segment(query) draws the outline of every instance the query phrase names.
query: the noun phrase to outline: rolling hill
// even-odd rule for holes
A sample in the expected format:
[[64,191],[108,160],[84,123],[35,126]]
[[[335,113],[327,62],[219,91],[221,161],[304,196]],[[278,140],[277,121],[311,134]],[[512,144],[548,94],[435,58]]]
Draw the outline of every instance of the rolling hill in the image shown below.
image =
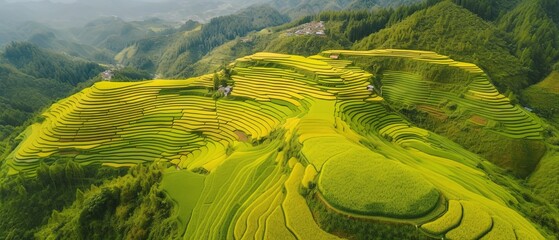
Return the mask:
[[355,44],[353,48],[360,50],[379,48],[402,48],[422,50],[427,49],[450,55],[460,60],[477,63],[491,75],[494,82],[501,88],[520,89],[527,86],[528,75],[520,60],[511,53],[506,39],[501,37],[504,33],[500,32],[497,28],[471,12],[449,1],[444,1],[430,8],[416,13],[405,20],[371,35]]
[[[243,36],[253,31],[258,31],[267,27],[279,25],[288,21],[287,17],[281,14],[276,10],[270,7],[264,6],[255,6],[243,10],[235,14],[231,15],[214,18],[209,23],[198,26],[195,22],[187,22],[178,32],[165,36],[139,41],[135,44],[121,51],[122,55],[127,54],[126,59],[120,59],[123,64],[131,63],[137,65],[134,67],[145,65],[151,70],[163,76],[175,78],[183,76],[192,76],[193,71],[192,66],[204,56],[214,49],[233,39]],[[146,48],[138,48],[130,53],[131,48],[141,47],[143,43],[148,43],[150,47]],[[159,45],[153,44],[153,41],[158,41]],[[165,41],[165,39],[173,39],[170,41]]]
[[78,83],[83,82],[100,73],[103,68],[94,63],[75,59],[43,49],[29,43],[11,43],[0,55],[0,104],[2,107],[0,109],[0,141],[7,137],[14,128],[20,126],[28,119],[32,117],[35,112],[50,104],[55,100],[66,97]]
[[[493,0],[365,1],[357,0],[305,1],[272,1],[269,6],[256,6],[203,23],[189,20],[180,26],[156,18],[140,21],[129,21],[113,17],[99,19],[69,33],[30,23],[24,24],[32,43],[12,43],[6,47],[0,59],[0,205],[0,239],[460,239],[556,239],[559,234],[559,123],[557,81],[559,77],[559,16],[555,11],[559,5],[553,0]],[[127,68],[116,70],[112,81],[90,80],[104,68],[79,58],[106,60],[108,55]],[[292,16],[313,13],[288,23],[287,12]],[[63,50],[66,54],[55,54],[52,49]],[[151,76],[174,78],[151,80]]]
[[[387,49],[367,51],[330,50],[311,57],[270,53],[259,53],[238,59],[230,65],[229,74],[223,72],[216,76],[234,88],[228,96],[213,90],[215,75],[208,75],[182,80],[160,80],[132,83],[101,82],[53,105],[43,113],[44,120],[34,124],[19,136],[21,142],[7,158],[8,173],[39,177],[41,164],[54,164],[56,159],[70,159],[83,166],[100,164],[114,168],[152,162],[164,168],[159,189],[172,198],[175,213],[168,217],[177,225],[169,234],[175,237],[212,239],[255,236],[267,238],[333,239],[339,236],[363,238],[369,229],[375,229],[376,236],[387,238],[445,237],[459,239],[501,236],[516,239],[542,239],[552,234],[525,215],[530,213],[525,207],[534,204],[522,197],[522,186],[501,172],[498,167],[443,136],[418,126],[394,109],[400,104],[429,109],[440,118],[470,118],[470,126],[478,126],[507,139],[542,139],[543,130],[537,117],[514,105],[490,83],[485,72],[474,64],[456,61],[446,56],[424,51]],[[79,220],[76,215],[119,217],[119,206],[106,201],[123,202],[122,196],[99,192],[96,187],[89,190],[69,208],[55,214],[36,236],[42,238],[64,236],[89,238],[99,229],[94,216],[87,222]],[[366,88],[376,76],[355,66],[362,59],[407,62],[383,73],[382,88],[371,92]],[[409,70],[410,64],[431,67],[452,75],[432,74],[434,82],[425,82],[422,76]],[[444,113],[434,108],[450,98],[458,111]],[[161,232],[154,233],[147,231],[142,236],[168,236]],[[425,85],[439,86],[430,90],[422,89]],[[91,208],[92,204],[101,204],[104,208]],[[547,204],[550,212],[558,211]]]
[[[395,10],[387,9],[375,11],[360,10],[356,11],[352,10],[338,12],[334,11],[328,11],[312,16],[308,16],[282,25],[276,26],[279,22],[275,21],[268,27],[259,31],[252,31],[229,40],[207,52],[202,52],[203,56],[195,61],[187,70],[175,75],[168,73],[169,65],[177,64],[168,62],[174,59],[172,53],[176,51],[178,44],[168,45],[165,55],[145,54],[150,52],[139,49],[133,53],[128,61],[122,61],[123,64],[130,64],[139,68],[143,65],[134,63],[139,59],[151,59],[150,61],[159,66],[155,71],[160,75],[168,77],[189,77],[203,74],[223,68],[225,64],[245,55],[263,51],[302,55],[309,56],[328,49],[339,48],[350,48],[353,41],[359,40],[383,28],[387,25],[399,21],[417,11],[428,7],[436,3],[423,3],[419,4],[401,6]],[[323,21],[325,35],[307,34],[293,34],[298,30],[304,31],[307,25],[316,25]],[[192,32],[188,31],[172,36],[176,39],[171,42],[189,42],[197,35]],[[128,54],[130,49],[125,49],[120,55]],[[224,24],[217,20],[214,25]],[[188,56],[189,50],[182,56]],[[178,64],[184,64],[185,60]],[[142,44],[141,40],[138,44]]]

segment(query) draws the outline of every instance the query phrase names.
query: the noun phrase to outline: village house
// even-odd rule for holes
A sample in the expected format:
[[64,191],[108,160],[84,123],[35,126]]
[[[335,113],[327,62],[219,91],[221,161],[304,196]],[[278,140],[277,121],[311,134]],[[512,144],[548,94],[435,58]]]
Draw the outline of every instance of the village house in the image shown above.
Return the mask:
[[102,79],[106,81],[110,81],[114,76],[114,72],[111,70],[107,70],[101,73],[101,75]]
[[223,96],[227,96],[231,93],[232,89],[232,86],[225,86],[221,85],[218,89],[218,92],[222,93],[223,94],[225,95]]

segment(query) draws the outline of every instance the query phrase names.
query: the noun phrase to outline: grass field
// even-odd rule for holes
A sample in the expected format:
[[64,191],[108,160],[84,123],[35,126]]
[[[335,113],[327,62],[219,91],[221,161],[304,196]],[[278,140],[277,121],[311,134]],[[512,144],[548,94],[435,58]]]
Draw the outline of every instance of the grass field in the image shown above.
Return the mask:
[[173,199],[176,201],[176,205],[178,206],[177,215],[180,225],[180,232],[184,233],[186,227],[189,223],[191,215],[197,203],[204,188],[205,177],[201,175],[193,173],[189,171],[175,171],[166,173],[161,185],[162,189]]
[[531,86],[522,92],[523,97],[526,101],[529,107],[533,108],[534,111],[552,121],[552,122],[556,127],[559,126],[559,108],[556,106],[559,106],[559,72],[553,70],[549,76],[542,81],[535,85]]

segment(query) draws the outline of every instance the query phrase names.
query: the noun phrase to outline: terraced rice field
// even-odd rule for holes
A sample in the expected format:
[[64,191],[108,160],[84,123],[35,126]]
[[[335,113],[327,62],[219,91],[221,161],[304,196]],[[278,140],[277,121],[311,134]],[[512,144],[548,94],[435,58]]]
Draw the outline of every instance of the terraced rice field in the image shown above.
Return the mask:
[[74,157],[76,161],[85,164],[97,162],[139,163],[153,161],[167,161],[184,168],[206,166],[211,169],[215,168],[218,151],[239,138],[236,132],[240,132],[256,140],[266,137],[280,123],[281,119],[293,113],[289,108],[275,107],[273,103],[266,104],[248,100],[244,101],[214,100],[210,97],[191,95],[186,90],[179,93],[161,94],[167,90],[182,89],[192,84],[197,84],[201,78],[181,81],[163,81],[159,80],[139,83],[122,83],[102,82],[54,105],[44,113],[45,121],[34,125],[27,131],[31,134],[10,157],[10,164],[14,170],[23,171],[31,175],[39,159],[53,155],[61,155]]
[[455,61],[446,56],[427,51],[416,51],[387,49],[385,50],[357,51],[326,51],[320,55],[326,56],[336,54],[347,58],[358,57],[374,58],[383,57],[402,58],[439,65],[445,65],[468,73],[468,79],[459,79],[461,93],[437,90],[431,86],[437,83],[429,79],[424,79],[420,76],[411,72],[388,70],[383,73],[383,96],[387,101],[408,106],[424,105],[437,107],[443,104],[455,105],[458,111],[463,115],[482,117],[485,121],[494,122],[492,130],[509,138],[538,140],[542,139],[542,124],[522,108],[511,104],[509,99],[497,91],[490,81],[488,76],[478,67],[474,64]]
[[508,223],[498,216],[491,216],[483,206],[467,201],[450,201],[447,213],[435,221],[422,225],[421,228],[435,236],[443,236],[448,239],[517,239],[515,229]]
[[[309,58],[271,53],[260,53],[239,59],[232,64],[233,93],[229,96],[215,99],[211,97],[212,75],[184,80],[161,80],[133,83],[101,82],[53,105],[43,113],[45,120],[31,126],[20,136],[21,142],[6,160],[13,174],[20,172],[32,177],[40,163],[54,156],[70,157],[80,164],[102,163],[107,166],[123,166],[152,162],[169,166],[161,187],[177,205],[176,217],[183,239],[338,239],[334,234],[324,231],[315,220],[306,200],[315,199],[330,211],[343,216],[386,224],[412,224],[428,236],[452,239],[486,238],[491,239],[544,239],[535,227],[512,208],[517,202],[507,189],[491,181],[485,172],[477,167],[484,159],[444,137],[415,126],[391,108],[391,102],[412,106],[421,104],[423,109],[453,102],[462,111],[487,120],[486,127],[497,126],[493,130],[509,138],[541,139],[541,127],[533,116],[514,106],[490,84],[484,72],[473,64],[457,62],[447,57],[430,52],[403,50],[376,50],[363,52],[345,51],[329,51]],[[412,73],[394,70],[384,73],[384,93],[382,97],[366,90],[373,75],[357,67],[348,59],[329,59],[330,53],[345,56],[378,56],[411,59],[465,71],[472,76],[463,94],[435,91],[428,87],[431,83]]]
[[451,229],[459,225],[462,219],[463,212],[463,208],[459,201],[454,200],[450,200],[448,203],[447,212],[442,216],[434,221],[425,224],[421,226],[424,230],[430,233],[435,235],[439,235],[443,234],[447,232]]
[[[487,211],[490,215],[508,219],[512,223],[514,229],[521,231],[528,222],[515,212],[507,207],[509,201],[515,202],[516,200],[506,189],[488,180],[486,174],[478,169],[475,164],[479,160],[478,156],[469,152],[445,138],[413,126],[397,115],[388,111],[381,103],[370,103],[366,104],[349,101],[340,104],[341,118],[349,123],[350,127],[359,133],[373,145],[375,150],[390,159],[397,160],[417,170],[435,186],[450,201],[467,199],[488,207]],[[441,236],[446,229],[454,227],[456,220],[449,216],[439,220],[434,218],[411,221],[417,224],[426,224],[424,229],[427,234],[434,236]],[[375,113],[362,118],[356,113],[365,111]],[[441,222],[447,222],[447,225],[441,225]],[[459,232],[452,236],[460,235]]]
[[413,105],[424,104],[430,106],[437,106],[443,104],[456,104],[457,108],[462,114],[471,116],[486,121],[491,121],[499,125],[499,129],[494,129],[499,133],[511,138],[538,139],[542,139],[541,133],[543,129],[540,123],[528,115],[525,111],[518,107],[511,105],[509,100],[495,89],[485,77],[475,77],[467,88],[467,92],[461,97],[458,95],[435,90],[429,87],[430,82],[422,80],[420,76],[409,72],[387,71],[384,75],[383,85],[384,96],[387,100],[409,105]]

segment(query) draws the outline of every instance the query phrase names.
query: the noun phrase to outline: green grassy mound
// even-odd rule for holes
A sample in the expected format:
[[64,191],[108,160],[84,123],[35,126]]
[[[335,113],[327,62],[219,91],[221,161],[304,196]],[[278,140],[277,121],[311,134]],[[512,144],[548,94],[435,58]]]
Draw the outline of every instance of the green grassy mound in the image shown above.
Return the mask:
[[550,201],[550,203],[554,204],[559,206],[559,175],[553,173],[559,170],[559,154],[553,153],[545,157],[542,161],[537,172],[532,175],[529,180],[529,184],[533,187],[535,193]]
[[527,103],[534,111],[550,120],[557,126],[559,126],[559,108],[556,106],[559,106],[559,71],[552,71],[549,76],[542,81],[535,85],[531,86],[525,90],[524,90],[522,94]]
[[381,156],[364,149],[361,152],[359,148],[350,149],[345,152],[334,156],[324,165],[318,181],[318,186],[326,201],[339,209],[352,213],[399,218],[412,218],[422,216],[432,210],[440,200],[440,193],[419,174]]
[[177,218],[179,222],[180,233],[184,233],[186,227],[190,220],[189,218],[204,188],[204,184],[205,176],[193,173],[189,171],[178,171],[174,172],[167,172],[161,183],[161,188],[168,194],[172,196],[179,208],[177,211]]

